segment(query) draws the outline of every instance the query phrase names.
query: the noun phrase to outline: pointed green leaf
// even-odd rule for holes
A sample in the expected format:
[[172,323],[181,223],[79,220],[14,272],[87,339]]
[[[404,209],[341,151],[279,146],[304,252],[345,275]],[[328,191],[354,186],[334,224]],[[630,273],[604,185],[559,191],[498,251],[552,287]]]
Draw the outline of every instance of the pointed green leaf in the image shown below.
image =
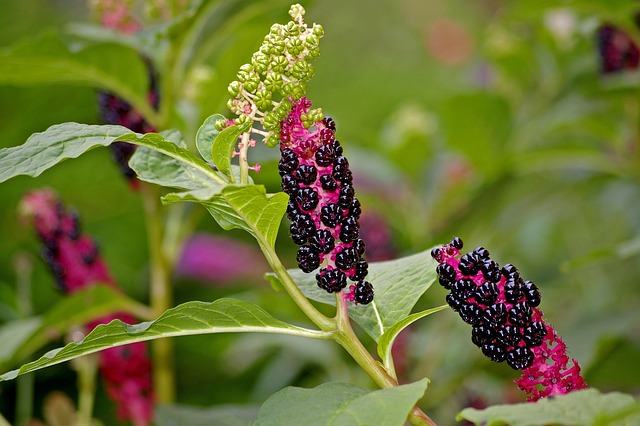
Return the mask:
[[0,365],[4,366],[31,355],[49,341],[60,337],[68,330],[71,325],[81,325],[109,314],[116,312],[129,312],[135,315],[147,314],[148,309],[115,289],[105,285],[92,285],[62,299],[49,309],[44,315],[10,322],[0,327],[0,339],[3,343],[0,347]]
[[8,148],[0,149],[0,183],[19,175],[26,175],[35,177],[63,160],[70,158],[76,158],[91,149],[100,146],[107,146],[118,137],[132,132],[125,127],[113,125],[90,125],[75,123],[64,123],[52,126],[43,132],[33,134],[23,145]]
[[[211,173],[204,173],[200,167],[196,167],[189,160],[172,158],[156,149],[152,149],[144,146],[139,146],[135,151],[129,162],[129,166],[135,171],[138,178],[144,181],[167,187],[180,188],[190,190],[200,190],[205,188],[218,187],[220,186],[218,182],[211,179]],[[180,138],[179,132],[173,133],[163,133],[158,136],[163,136],[164,142],[173,143],[186,151],[184,143]]]
[[283,193],[267,194],[263,185],[249,185],[243,186],[229,185],[224,188],[209,201],[203,204],[223,229],[244,229],[256,238],[259,243],[267,247],[274,247],[280,223],[285,212],[289,196]]
[[37,360],[0,376],[0,381],[13,379],[19,375],[63,362],[115,346],[167,337],[201,334],[207,334],[237,332],[257,332],[286,334],[314,338],[326,339],[330,337],[329,333],[297,327],[276,319],[258,306],[242,301],[230,299],[221,299],[210,303],[194,301],[185,303],[167,311],[154,321],[131,325],[115,320],[108,324],[98,326],[81,341],[77,343],[71,343],[62,348],[52,350]]
[[[372,337],[378,342],[383,333],[409,315],[414,305],[422,295],[433,283],[436,279],[435,269],[437,264],[430,255],[430,249],[423,252],[399,259],[381,262],[374,262],[369,264],[369,273],[366,280],[373,284],[375,291],[374,303],[367,305],[349,305],[349,315],[358,324]],[[335,305],[335,296],[326,292],[317,286],[314,273],[307,274],[298,269],[292,269],[288,271],[301,290],[308,298],[324,303]],[[278,280],[273,274],[267,274],[266,278],[270,280]]]
[[200,127],[196,135],[196,145],[199,152],[205,161],[215,164],[212,154],[213,145],[215,140],[220,132],[217,130],[215,125],[217,121],[226,119],[222,114],[215,114],[208,117]]
[[60,35],[48,32],[0,51],[0,84],[26,85],[58,83],[96,87],[116,94],[135,106],[138,111],[143,112],[151,109],[147,101],[147,93],[149,85],[147,66],[137,51],[125,46],[111,43],[95,44],[79,49],[73,50],[62,41]]
[[526,403],[506,405],[497,405],[481,410],[470,408],[464,410],[457,415],[458,420],[465,419],[477,425],[496,426],[502,425],[519,426],[565,425],[570,426],[596,426],[614,425],[618,426],[640,424],[640,402],[631,395],[615,392],[604,394],[595,389],[580,390],[568,394],[540,400],[535,403]]
[[243,131],[240,127],[234,125],[226,128],[220,131],[213,142],[211,155],[214,163],[217,167],[219,171],[229,178],[233,183],[233,177],[231,173],[231,158],[237,143],[237,139]]
[[383,361],[389,359],[395,339],[401,331],[416,321],[424,317],[448,308],[449,306],[445,304],[441,306],[423,311],[412,314],[388,328],[380,338],[377,347],[378,354]]
[[345,383],[326,383],[312,389],[288,387],[271,396],[264,404],[260,410],[258,417],[251,426],[272,426],[303,424],[307,426],[350,426],[354,425],[403,426],[415,403],[423,396],[428,384],[427,378],[415,383],[370,392],[356,386]]

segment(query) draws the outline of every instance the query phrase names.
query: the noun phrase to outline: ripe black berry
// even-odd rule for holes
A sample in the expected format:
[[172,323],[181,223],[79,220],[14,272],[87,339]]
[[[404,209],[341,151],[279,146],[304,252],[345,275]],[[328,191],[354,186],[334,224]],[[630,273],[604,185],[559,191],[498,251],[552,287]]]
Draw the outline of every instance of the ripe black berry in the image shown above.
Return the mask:
[[358,259],[357,253],[353,247],[344,247],[341,251],[337,253],[335,261],[336,266],[342,270],[346,271],[354,267]]
[[359,229],[360,227],[357,219],[352,216],[348,216],[341,222],[341,226],[340,233],[339,237],[341,241],[347,243],[353,241],[357,239],[359,235]]
[[459,264],[459,269],[464,275],[471,276],[475,275],[478,271],[479,264],[479,260],[476,255],[471,252],[461,256]]
[[301,182],[307,185],[314,183],[317,177],[317,170],[315,166],[311,165],[301,164],[295,172],[295,177]]
[[329,230],[325,229],[320,229],[309,239],[309,243],[317,249],[321,253],[327,254],[333,250],[335,246],[334,238]]
[[505,324],[507,317],[507,313],[504,304],[497,304],[492,306],[485,310],[484,315],[484,319],[488,326],[494,329],[497,329],[501,327]]
[[454,293],[450,293],[446,295],[445,299],[447,303],[452,309],[454,312],[458,312],[462,304],[462,303],[466,303],[466,302],[453,294]]
[[316,280],[319,287],[330,293],[337,292],[341,290],[345,287],[347,283],[347,279],[345,273],[337,269],[322,268],[316,275]]
[[462,319],[465,322],[472,325],[476,325],[480,323],[482,319],[483,314],[483,310],[478,306],[474,304],[468,303],[462,303],[459,310],[459,315]]
[[323,122],[327,128],[328,128],[333,131],[337,130],[336,129],[335,121],[330,117],[325,117],[323,120]]
[[523,337],[517,327],[507,325],[498,330],[496,334],[496,339],[506,347],[512,347],[517,345]]
[[298,168],[299,162],[298,158],[295,152],[289,148],[285,148],[282,152],[278,167],[281,174],[290,173],[294,171]]
[[329,203],[321,208],[320,219],[324,225],[330,228],[335,228],[342,219],[343,217],[343,211],[338,205],[333,203]]
[[532,347],[539,346],[542,342],[547,333],[546,328],[542,322],[532,322],[530,325],[524,328],[523,339],[527,346]]
[[319,166],[327,167],[331,165],[335,161],[336,155],[335,148],[334,144],[324,145],[320,146],[316,152],[315,156],[316,162]]
[[479,269],[482,271],[483,276],[486,280],[494,283],[498,283],[501,277],[501,271],[498,264],[494,261],[490,260],[484,260]]
[[533,282],[529,281],[525,281],[521,288],[527,301],[531,307],[535,307],[539,306],[541,299],[540,293],[538,288]]
[[504,347],[497,343],[490,343],[482,346],[482,350],[483,354],[495,362],[500,362],[504,361],[506,356],[506,352]]
[[361,257],[365,254],[366,250],[366,245],[363,239],[357,239],[353,244],[353,246],[358,254],[359,257]]
[[468,298],[473,296],[477,287],[473,281],[469,279],[464,279],[464,278],[454,282],[451,287],[451,292],[464,301]]
[[282,178],[281,185],[283,190],[286,194],[291,195],[295,193],[299,188],[298,182],[295,177],[289,174],[287,174],[282,176]]
[[299,266],[302,271],[307,273],[312,271],[319,267],[320,263],[320,259],[319,252],[315,247],[308,245],[303,245],[298,249],[297,254],[297,261]]
[[311,188],[300,188],[294,195],[295,200],[303,211],[312,211],[318,205],[319,201],[318,194],[315,189]]
[[321,184],[321,187],[326,191],[333,191],[337,189],[338,184],[331,174],[327,174],[320,176],[319,180]]
[[524,369],[532,365],[534,359],[534,355],[532,351],[525,347],[517,347],[507,351],[506,358],[507,364],[515,370],[519,370]]
[[519,302],[510,309],[508,313],[508,319],[510,322],[512,324],[519,327],[524,327],[531,321],[532,313],[531,307],[527,303]]
[[477,302],[483,305],[487,306],[492,305],[496,300],[499,293],[498,288],[496,284],[492,282],[486,282],[475,289],[475,298]]
[[358,260],[355,265],[355,271],[353,275],[352,276],[352,280],[357,281],[359,281],[363,279],[367,276],[368,272],[368,262],[365,260]]
[[495,338],[492,329],[482,322],[473,327],[472,332],[472,341],[476,346],[481,347],[486,344],[491,343]]
[[463,247],[463,241],[458,237],[454,237],[452,241],[451,240],[450,245],[459,250],[461,250]]
[[373,301],[374,295],[374,291],[373,287],[369,282],[365,281],[359,281],[356,285],[354,292],[355,297],[354,301],[358,304],[362,304],[364,305],[368,304]]

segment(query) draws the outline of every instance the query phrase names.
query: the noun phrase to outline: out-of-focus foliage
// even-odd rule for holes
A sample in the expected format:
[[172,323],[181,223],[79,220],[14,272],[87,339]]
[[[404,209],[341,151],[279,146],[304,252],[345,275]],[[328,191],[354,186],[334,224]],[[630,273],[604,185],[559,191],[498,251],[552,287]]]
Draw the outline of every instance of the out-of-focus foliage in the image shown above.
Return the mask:
[[[326,33],[308,96],[338,123],[338,137],[349,154],[364,208],[381,216],[388,225],[397,254],[412,254],[460,235],[468,248],[483,244],[500,264],[513,263],[542,289],[542,308],[583,367],[587,382],[604,390],[640,393],[638,374],[640,273],[640,74],[633,70],[602,76],[595,31],[605,22],[624,28],[636,42],[640,37],[632,19],[639,8],[636,1],[579,0],[562,2],[433,0],[324,1],[304,2],[309,20],[322,23]],[[117,280],[132,298],[145,298],[147,249],[140,197],[130,191],[105,150],[96,150],[34,179],[22,176],[0,187],[0,322],[22,316],[15,303],[16,253],[38,251],[30,230],[17,225],[16,206],[26,189],[50,185],[82,212],[85,228],[98,239]],[[288,339],[260,347],[258,358],[242,337],[224,336],[205,339],[193,336],[178,340],[179,403],[199,405],[263,402],[269,394],[286,385],[313,386],[351,374],[351,382],[367,387],[367,379],[342,362],[343,354],[323,346],[326,358],[299,348]],[[401,379],[409,384],[427,375],[432,382],[421,404],[445,425],[460,408],[523,400],[511,382],[516,374],[483,358],[470,342],[469,330],[451,313],[441,313],[436,320],[419,322],[398,337],[396,359],[402,359]],[[199,124],[209,115],[225,111],[226,87],[239,65],[258,44],[274,18],[287,12],[284,2],[262,15],[245,2],[251,21],[209,42],[214,49],[190,64],[172,111],[174,124],[192,141]],[[99,123],[94,88],[48,84],[34,87],[0,85],[0,147],[14,146],[57,122]],[[0,49],[51,27],[61,30],[70,22],[89,22],[85,2],[0,1]],[[223,287],[176,279],[176,302],[213,299],[234,293],[264,307],[274,306],[295,322],[298,312],[265,282],[245,282]],[[32,257],[33,310],[40,314],[60,298],[39,259]],[[274,151],[259,149],[253,155],[264,166],[258,180],[274,191],[279,188]],[[37,389],[73,389],[63,367],[37,374]],[[433,286],[415,307],[420,310],[442,304],[444,291]],[[14,388],[2,385],[0,411],[10,413]],[[294,259],[294,247],[281,237],[277,247]],[[108,418],[109,407],[99,399],[97,418]],[[202,221],[202,231],[221,232],[212,221]],[[279,382],[285,371],[289,382]]]

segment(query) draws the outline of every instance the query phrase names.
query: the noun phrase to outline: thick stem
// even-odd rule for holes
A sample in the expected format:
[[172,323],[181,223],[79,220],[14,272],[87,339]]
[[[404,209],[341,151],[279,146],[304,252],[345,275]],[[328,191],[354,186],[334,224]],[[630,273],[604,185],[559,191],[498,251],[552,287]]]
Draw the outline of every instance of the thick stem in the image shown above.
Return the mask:
[[76,426],[89,426],[92,424],[93,410],[95,398],[96,379],[97,373],[97,355],[91,355],[77,359],[78,387],[79,391],[78,402],[78,408]]
[[[163,216],[160,210],[158,194],[155,187],[142,183],[141,190],[144,199],[150,258],[150,303],[153,313],[156,318],[172,306],[173,302],[173,297],[170,279],[170,265],[163,251]],[[173,343],[171,339],[157,339],[152,341],[153,381],[156,401],[161,404],[167,404],[175,401],[175,392],[174,359]]]
[[251,132],[246,132],[242,134],[239,153],[240,179],[240,184],[244,185],[248,184],[248,172],[249,168],[248,159],[248,152],[250,140]]
[[[17,284],[17,300],[21,317],[26,318],[30,317],[33,313],[31,299],[32,301],[31,286],[32,260],[29,255],[20,253],[14,259],[14,264],[16,272]],[[18,377],[16,385],[17,390],[16,401],[16,411],[15,420],[17,426],[24,426],[28,424],[33,414],[33,404],[35,376],[32,374]]]

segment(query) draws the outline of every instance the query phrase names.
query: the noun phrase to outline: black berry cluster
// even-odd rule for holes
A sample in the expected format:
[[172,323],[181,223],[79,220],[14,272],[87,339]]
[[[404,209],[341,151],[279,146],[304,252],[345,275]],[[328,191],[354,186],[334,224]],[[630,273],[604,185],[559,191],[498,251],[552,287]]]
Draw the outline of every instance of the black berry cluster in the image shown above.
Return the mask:
[[[128,103],[117,96],[108,92],[99,92],[98,97],[98,102],[99,110],[102,121],[106,124],[112,124],[124,126],[136,133],[145,133],[156,132],[155,128],[145,121],[143,117]],[[128,162],[135,151],[136,146],[125,142],[117,142],[110,145],[110,150],[114,161],[119,167],[124,176],[131,182],[135,182],[136,173],[129,167]],[[159,102],[159,93],[158,88],[157,75],[149,65],[150,86],[148,94],[148,100],[150,105],[157,109]]]
[[617,27],[607,24],[600,27],[597,32],[598,52],[599,52],[601,68],[602,73],[607,74],[629,69],[637,69],[640,62],[640,50],[626,33]]
[[541,345],[547,332],[542,319],[542,314],[537,308],[540,302],[540,292],[534,283],[522,279],[517,268],[510,264],[501,267],[490,258],[489,252],[484,247],[479,247],[461,256],[460,252],[463,247],[462,239],[456,237],[448,244],[441,248],[434,249],[430,255],[439,263],[436,270],[439,276],[439,283],[450,292],[446,297],[447,303],[463,320],[472,326],[472,342],[481,349],[484,355],[496,362],[506,361],[513,369],[523,369],[531,366],[534,360],[533,348]]
[[293,102],[292,110],[281,124],[280,137],[281,158],[279,165],[283,191],[290,196],[287,212],[287,216],[291,222],[290,233],[294,242],[300,246],[297,253],[297,261],[301,271],[310,272],[320,268],[316,278],[318,286],[330,293],[339,292],[346,288],[349,279],[353,282],[346,297],[360,304],[371,303],[374,294],[372,285],[365,280],[368,270],[368,262],[364,259],[365,243],[360,237],[359,218],[361,214],[361,205],[356,197],[348,161],[339,142],[335,138],[335,122],[330,118],[325,118],[308,127],[304,127],[302,118],[309,110],[311,102],[303,98]]

